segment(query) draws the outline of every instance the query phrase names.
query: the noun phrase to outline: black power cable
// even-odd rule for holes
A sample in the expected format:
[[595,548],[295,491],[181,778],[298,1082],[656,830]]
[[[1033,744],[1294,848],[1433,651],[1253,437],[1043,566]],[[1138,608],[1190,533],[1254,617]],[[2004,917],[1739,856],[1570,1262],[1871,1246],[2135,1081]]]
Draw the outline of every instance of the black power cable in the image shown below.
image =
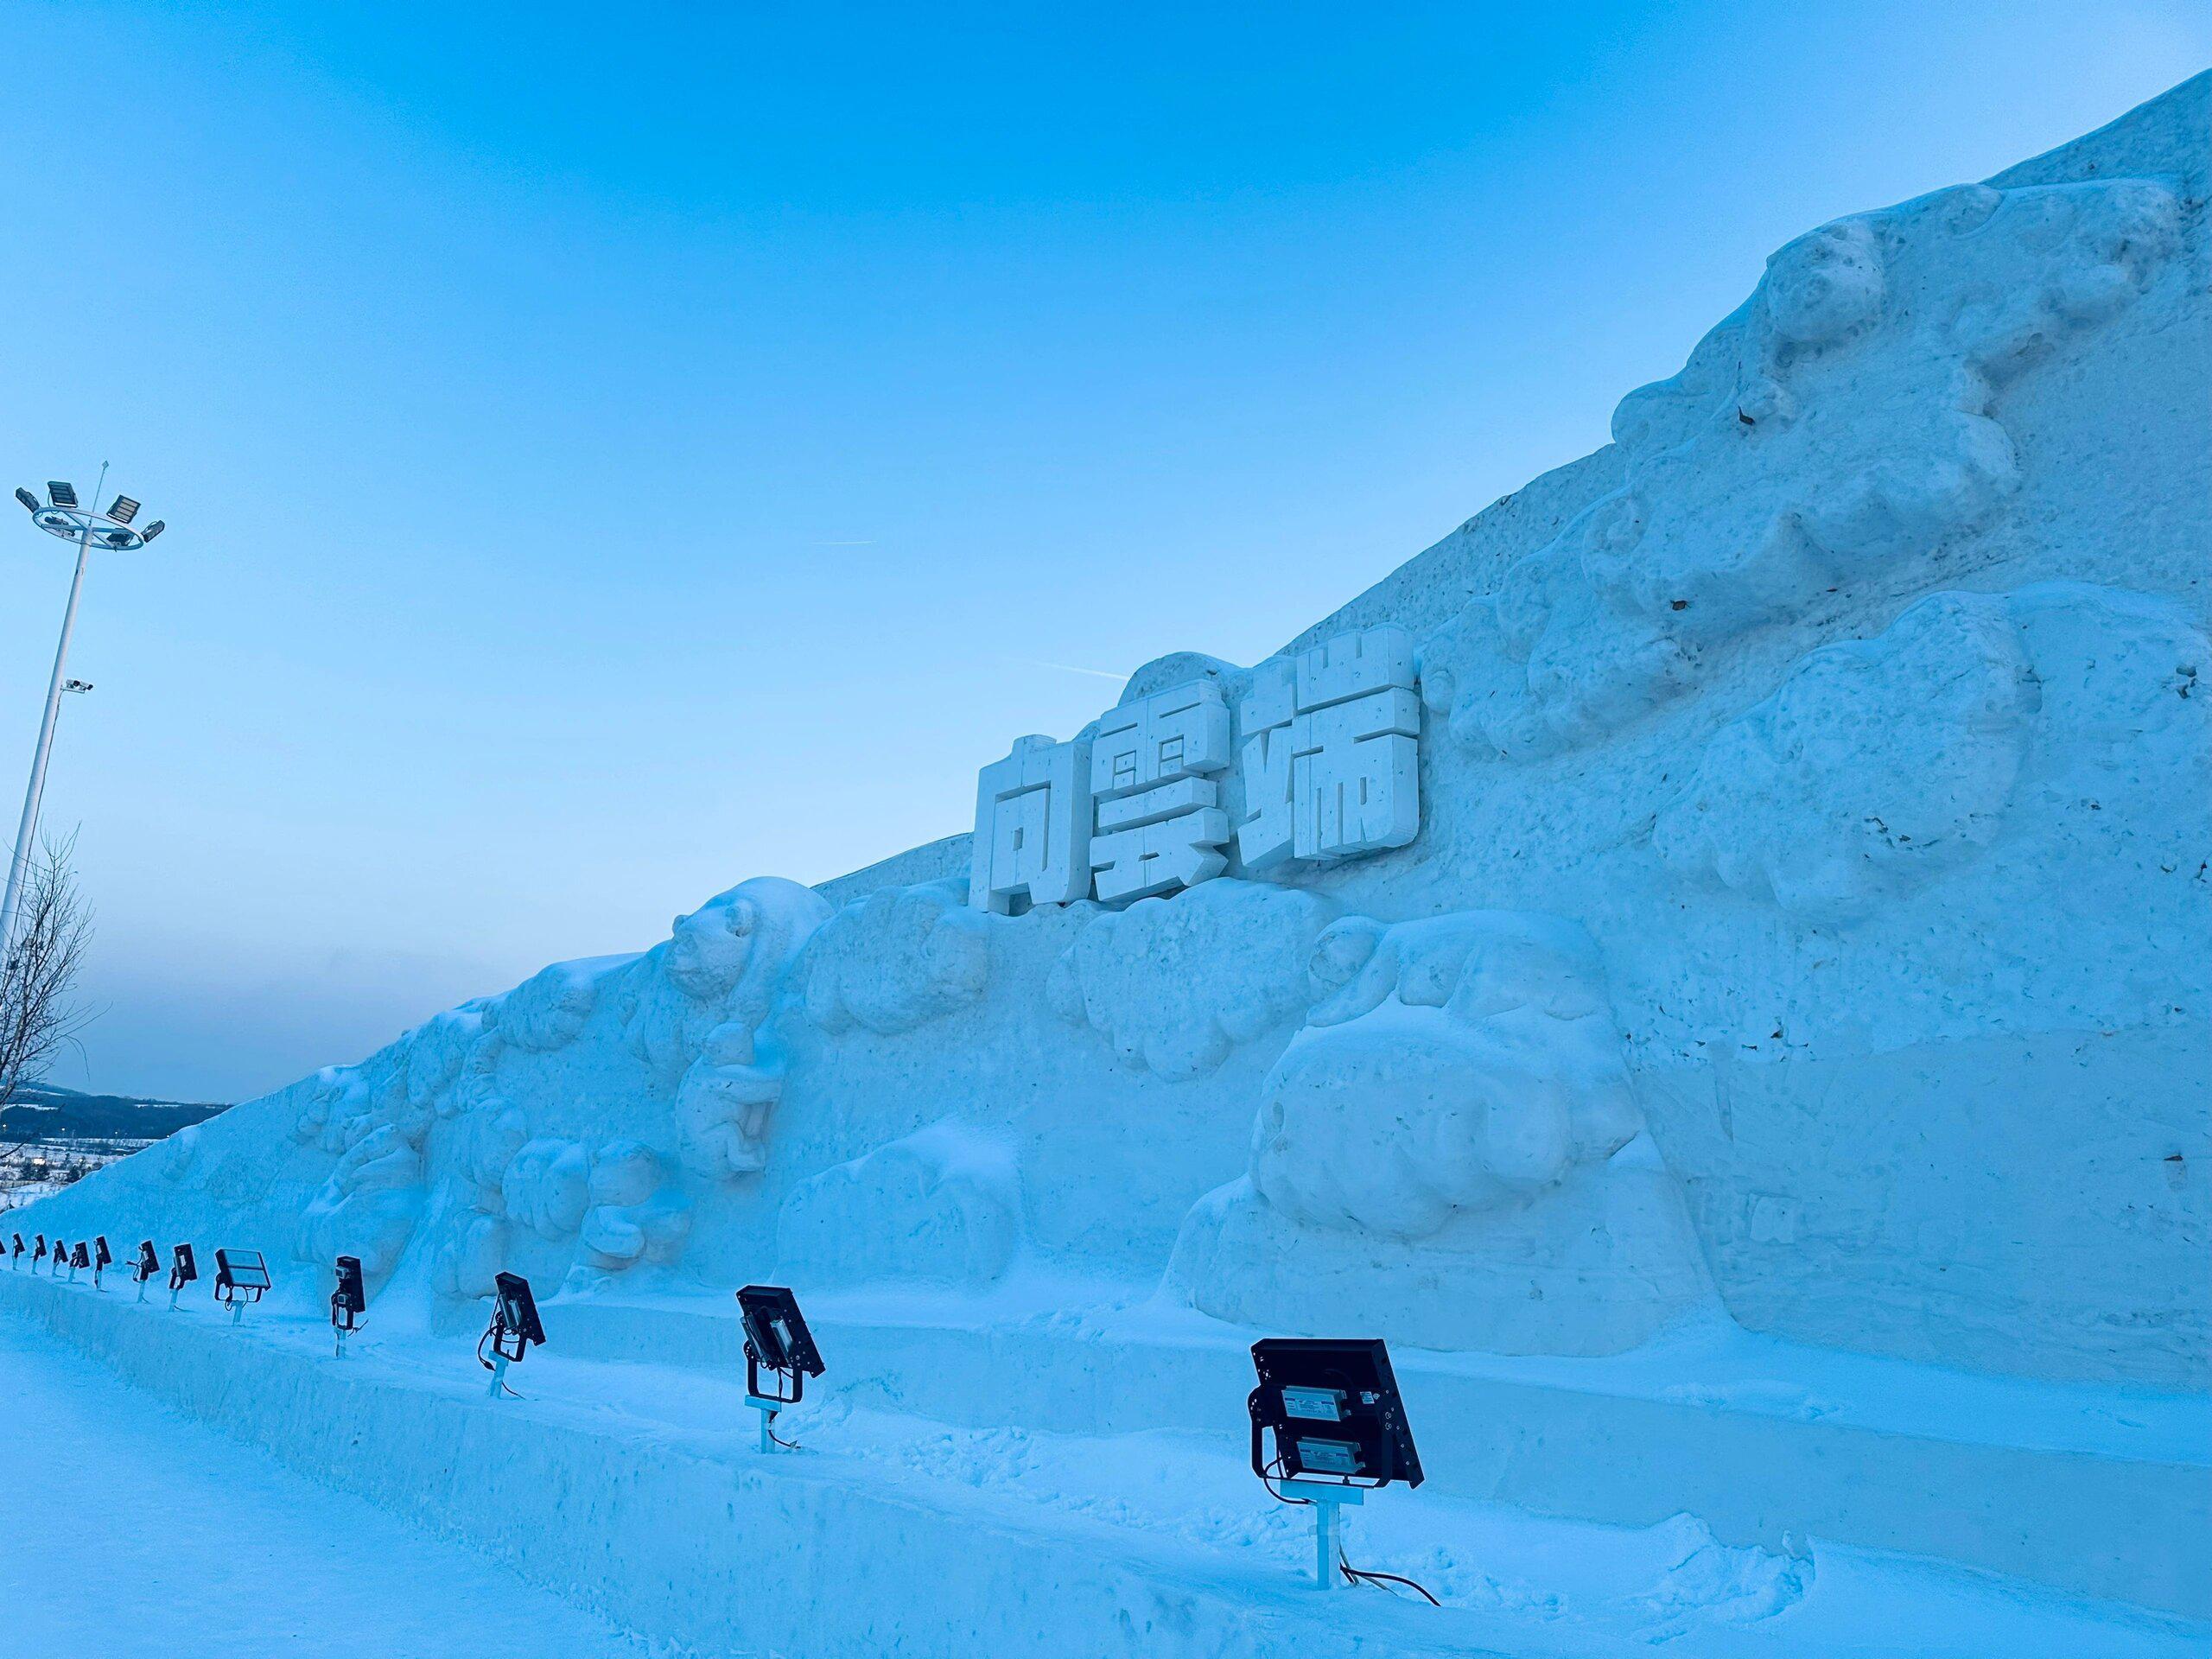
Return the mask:
[[1359,1569],[1351,1567],[1339,1552],[1338,1565],[1347,1580],[1355,1584],[1364,1582],[1374,1583],[1379,1587],[1386,1582],[1404,1585],[1418,1592],[1433,1606],[1440,1607],[1440,1602],[1422,1586],[1408,1578],[1368,1569]]

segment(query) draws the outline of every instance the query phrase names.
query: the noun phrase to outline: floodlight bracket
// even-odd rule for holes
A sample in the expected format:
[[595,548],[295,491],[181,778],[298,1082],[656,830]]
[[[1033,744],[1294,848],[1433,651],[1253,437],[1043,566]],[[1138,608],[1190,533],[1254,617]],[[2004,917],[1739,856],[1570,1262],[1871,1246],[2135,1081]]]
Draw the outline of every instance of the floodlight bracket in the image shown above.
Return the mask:
[[[770,1367],[767,1374],[777,1379],[775,1392],[769,1392],[761,1387],[762,1371],[759,1354],[753,1342],[748,1338],[744,1345],[747,1368],[747,1397],[752,1402],[766,1402],[777,1408],[799,1403],[803,1396],[804,1373],[795,1367],[789,1370]],[[787,1382],[790,1390],[787,1395],[782,1390]]]

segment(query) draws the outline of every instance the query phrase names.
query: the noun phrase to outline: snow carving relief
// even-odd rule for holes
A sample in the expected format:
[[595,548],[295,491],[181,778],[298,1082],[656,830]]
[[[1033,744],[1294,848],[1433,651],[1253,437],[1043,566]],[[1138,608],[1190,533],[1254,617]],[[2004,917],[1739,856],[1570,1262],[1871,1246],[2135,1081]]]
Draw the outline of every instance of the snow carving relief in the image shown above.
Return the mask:
[[1060,744],[1046,736],[1033,734],[1017,739],[1008,756],[981,769],[971,857],[969,905],[978,909],[1005,915],[1040,904],[1066,904],[1088,896],[1090,890],[1090,839],[1091,828],[1090,744],[1084,739]]
[[985,988],[989,969],[988,922],[962,902],[951,883],[881,890],[840,910],[811,938],[798,969],[806,1016],[817,1029],[836,1036],[857,1027],[885,1036],[912,1030],[975,1000]]
[[1090,747],[1090,787],[1095,827],[1089,854],[1094,893],[1102,901],[1133,900],[1189,887],[1222,873],[1228,862],[1220,849],[1230,831],[1212,775],[1226,769],[1230,760],[1230,715],[1218,684],[1194,681],[1121,706],[1101,718]]
[[1244,812],[1237,831],[1240,856],[1248,873],[1269,871],[1293,861],[1330,861],[1408,844],[1419,829],[1418,760],[1421,704],[1415,690],[1414,641],[1403,628],[1382,626],[1336,637],[1293,658],[1271,658],[1253,671],[1250,686],[1238,704],[1237,722],[1245,774]]
[[1653,839],[1661,856],[1676,870],[1710,874],[1812,921],[1844,921],[1970,857],[1993,839],[2023,761],[2039,692],[2002,596],[1944,593],[1916,604],[1879,637],[1827,646],[1804,658],[1777,692],[1723,729],[1708,745],[1684,793],[1659,813]]
[[1020,1243],[1020,1188],[1014,1155],[1004,1144],[970,1127],[947,1119],[823,1172],[793,1187],[779,1211],[777,1225],[779,1271],[820,1282],[854,1282],[890,1276],[982,1287],[1002,1276]]
[[1234,1048],[1298,1017],[1307,1003],[1306,962],[1336,910],[1330,899],[1298,889],[1224,879],[1178,896],[1096,915],[1056,963],[1047,981],[1047,1000],[1062,1018],[1103,1033],[1123,1065],[1176,1081],[1207,1075],[1220,1068]]
[[626,1140],[607,1143],[593,1156],[586,1189],[588,1205],[579,1224],[581,1258],[586,1267],[609,1274],[645,1263],[665,1264],[678,1256],[690,1231],[690,1207],[671,1185],[658,1154],[640,1141]]
[[1593,741],[1694,684],[1728,641],[1795,614],[1826,591],[1864,580],[1984,529],[2018,484],[2014,442],[1998,416],[1998,395],[2024,368],[2127,306],[2175,245],[2179,207],[2171,190],[2149,180],[1999,188],[1971,185],[1831,225],[1781,249],[1750,301],[1701,341],[1681,373],[1624,398],[1612,423],[1627,477],[1421,645],[1422,695],[1459,741],[1499,757],[1536,757]]
[[2031,585],[2009,594],[1937,593],[1914,604],[1879,636],[1824,647],[1802,658],[1776,692],[1728,724],[1709,742],[1684,791],[1657,814],[1653,844],[1670,868],[1761,898],[1810,923],[1850,923],[1970,861],[1996,841],[2037,760],[2046,783],[2032,821],[2046,834],[2117,789],[2110,780],[2056,787],[2055,779],[2075,768],[2094,775],[2125,745],[2133,772],[2202,775],[2207,716],[2194,687],[2210,665],[2204,636],[2171,604],[2121,590],[2063,582]]
[[[1385,626],[1346,633],[1234,677],[1243,687],[1232,715],[1219,664],[1163,690],[1126,693],[1123,702],[1067,744],[1030,736],[980,772],[969,899],[974,908],[1008,915],[1038,904],[1124,903],[1193,887],[1227,871],[1231,834],[1244,869],[1255,874],[1375,852],[1410,843],[1419,831],[1418,741],[1421,723],[1412,639],[1403,629]],[[1225,787],[1241,791],[1242,808],[1232,823]],[[1165,661],[1183,671],[1208,659],[1179,657]]]
[[687,1021],[716,1014],[677,1088],[676,1116],[683,1161],[695,1173],[716,1179],[755,1173],[765,1166],[766,1121],[782,1091],[784,1063],[761,1035],[780,983],[808,939],[831,913],[828,902],[810,889],[778,878],[756,878],[740,884],[680,922],[663,963],[669,982],[694,1007],[682,1015]]
[[1262,1086],[1247,1176],[1203,1200],[1183,1229],[1170,1278],[1201,1309],[1228,1319],[1313,1330],[1357,1318],[1422,1345],[1564,1353],[1613,1352],[1631,1346],[1710,1290],[1678,1190],[1643,1135],[1595,945],[1575,924],[1544,915],[1473,912],[1387,926],[1362,917],[1338,921],[1319,936],[1310,955],[1312,1009]]

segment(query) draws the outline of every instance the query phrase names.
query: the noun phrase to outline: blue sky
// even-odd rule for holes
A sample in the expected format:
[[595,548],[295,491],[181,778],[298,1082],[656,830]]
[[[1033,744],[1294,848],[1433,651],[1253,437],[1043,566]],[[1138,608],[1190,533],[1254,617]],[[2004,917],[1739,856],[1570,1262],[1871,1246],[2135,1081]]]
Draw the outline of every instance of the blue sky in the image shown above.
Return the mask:
[[[197,1097],[236,1098],[369,1049],[430,1012],[559,958],[649,945],[678,910],[756,873],[819,880],[967,823],[976,770],[1024,731],[1070,732],[1112,701],[1115,677],[1172,649],[1254,661],[1499,494],[1600,444],[1619,395],[1666,372],[1751,289],[1769,251],[1821,220],[1991,172],[2103,123],[2212,61],[2212,14],[2192,3],[2080,3],[1052,9],[107,4],[0,5],[17,95],[0,106],[7,335],[0,485],[111,474],[173,527],[154,550],[96,562],[71,667],[98,689],[67,705],[47,800],[49,827],[73,826],[100,930],[86,989],[103,1011],[57,1082]],[[12,825],[69,574],[65,550],[20,524],[0,539],[0,810]]]

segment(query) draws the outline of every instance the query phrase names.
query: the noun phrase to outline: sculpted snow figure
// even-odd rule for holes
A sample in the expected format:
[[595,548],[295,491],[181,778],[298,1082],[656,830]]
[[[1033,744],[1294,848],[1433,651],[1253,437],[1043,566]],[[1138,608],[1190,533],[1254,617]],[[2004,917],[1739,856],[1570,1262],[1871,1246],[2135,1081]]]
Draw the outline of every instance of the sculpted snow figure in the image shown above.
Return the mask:
[[1624,1351],[1709,1292],[1675,1185],[1643,1135],[1594,944],[1577,925],[1543,915],[1472,912],[1388,926],[1363,917],[1344,919],[1319,936],[1308,969],[1316,1004],[1263,1084],[1247,1177],[1204,1198],[1182,1230],[1170,1277],[1203,1311],[1242,1322],[1315,1331],[1363,1319],[1427,1346],[1584,1354]]
[[[633,1045],[657,1059],[671,1052],[695,1053],[677,1084],[676,1110],[682,1160],[695,1174],[721,1179],[759,1171],[764,1165],[766,1122],[782,1090],[783,1064],[760,1039],[778,986],[805,942],[832,912],[828,902],[807,887],[778,878],[754,878],[740,884],[678,921],[662,962],[662,976],[677,995],[659,999],[661,1017],[674,1022],[655,1030],[633,1030]],[[695,1048],[690,1034],[704,1027]]]
[[1753,632],[1801,613],[1845,583],[1901,572],[1987,527],[2020,485],[2018,450],[2001,394],[2069,336],[2104,326],[2134,302],[2175,248],[2180,203],[2164,184],[2138,178],[2005,189],[1966,186],[1824,226],[1777,251],[1754,296],[1702,340],[1681,373],[1629,394],[1612,421],[1626,481],[1593,503],[1421,645],[1421,681],[1428,708],[1478,753],[1520,760],[1590,744],[1698,684]]

